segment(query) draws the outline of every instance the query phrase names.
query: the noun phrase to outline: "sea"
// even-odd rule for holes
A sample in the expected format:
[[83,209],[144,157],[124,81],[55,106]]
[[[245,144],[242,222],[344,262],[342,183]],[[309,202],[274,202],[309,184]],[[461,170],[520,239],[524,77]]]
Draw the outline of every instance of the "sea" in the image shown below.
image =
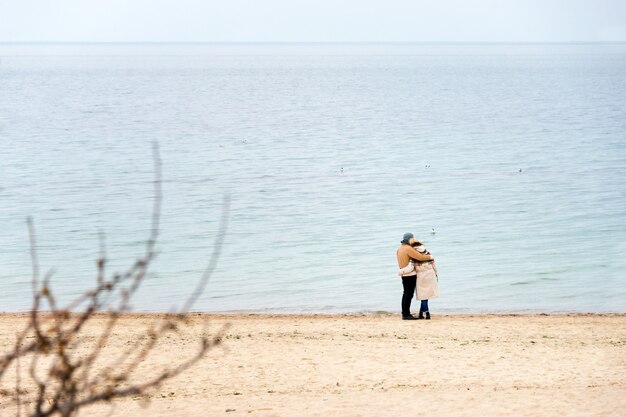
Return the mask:
[[412,232],[435,256],[439,272],[440,297],[429,302],[432,314],[481,313],[626,313],[626,43],[509,44],[403,43],[345,44],[20,44],[0,44],[0,311],[25,311],[31,308],[33,264],[26,218],[33,218],[37,266],[41,275],[50,274],[50,288],[61,306],[96,284],[98,256],[105,255],[107,278],[128,269],[143,253],[152,228],[156,177],[153,146],[160,150],[162,199],[156,257],[132,303],[133,311],[174,311],[181,308],[209,267],[210,281],[191,309],[203,312],[246,313],[338,313],[399,312],[402,289],[395,253],[404,232]]

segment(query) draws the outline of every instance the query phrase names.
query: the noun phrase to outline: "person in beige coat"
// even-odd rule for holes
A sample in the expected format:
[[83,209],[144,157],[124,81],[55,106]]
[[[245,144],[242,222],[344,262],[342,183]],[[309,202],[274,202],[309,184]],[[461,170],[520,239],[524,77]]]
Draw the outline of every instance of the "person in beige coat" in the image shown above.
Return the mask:
[[402,278],[403,287],[402,306],[402,320],[414,320],[418,319],[410,314],[410,307],[413,295],[416,289],[417,273],[414,266],[415,261],[420,261],[424,262],[434,260],[433,256],[422,254],[411,246],[416,241],[412,233],[405,233],[396,254],[399,268],[402,270],[410,265],[413,265],[410,269],[400,274]]
[[[423,262],[419,261],[415,263],[416,277],[416,299],[420,300],[421,304],[418,319],[425,319],[430,320],[430,314],[428,304],[429,299],[437,298],[439,296],[438,281],[438,271],[434,260]],[[421,242],[415,241],[412,246],[419,252],[425,255],[430,255],[430,253]]]

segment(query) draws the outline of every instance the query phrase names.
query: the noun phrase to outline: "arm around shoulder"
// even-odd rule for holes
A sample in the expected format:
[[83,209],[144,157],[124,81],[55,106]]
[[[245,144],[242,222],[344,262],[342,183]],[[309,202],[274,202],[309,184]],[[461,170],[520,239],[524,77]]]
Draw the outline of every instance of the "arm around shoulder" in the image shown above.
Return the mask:
[[414,249],[415,248],[410,247],[409,250],[409,256],[414,259],[420,261],[430,261],[434,259],[431,255],[425,255],[421,253]]

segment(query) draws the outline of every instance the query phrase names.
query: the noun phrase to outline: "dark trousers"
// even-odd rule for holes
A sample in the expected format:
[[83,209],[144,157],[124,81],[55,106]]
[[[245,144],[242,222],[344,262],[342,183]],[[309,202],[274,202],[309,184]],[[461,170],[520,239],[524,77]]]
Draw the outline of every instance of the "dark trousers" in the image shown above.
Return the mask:
[[403,317],[410,316],[410,307],[413,296],[415,291],[416,285],[416,276],[410,276],[408,277],[402,277],[403,288],[402,305],[402,313]]

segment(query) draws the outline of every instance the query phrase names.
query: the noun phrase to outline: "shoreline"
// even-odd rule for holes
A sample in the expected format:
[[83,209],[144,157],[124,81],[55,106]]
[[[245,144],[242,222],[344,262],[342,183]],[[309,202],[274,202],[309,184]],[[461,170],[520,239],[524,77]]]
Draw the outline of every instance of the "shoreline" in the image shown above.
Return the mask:
[[[191,317],[220,319],[225,318],[278,318],[292,318],[296,319],[307,318],[352,318],[399,317],[402,313],[396,312],[375,311],[377,312],[347,313],[307,313],[245,312],[190,312],[185,314]],[[608,312],[604,313],[586,312],[572,312],[538,313],[533,312],[525,313],[520,312],[484,313],[480,312],[472,313],[450,313],[440,314],[432,311],[433,317],[444,318],[465,318],[478,317],[482,318],[497,317],[622,317],[626,318],[626,312]],[[174,316],[179,313],[161,312],[131,312],[120,313],[120,317],[129,318],[156,318]],[[7,317],[22,318],[30,317],[32,311],[0,311],[0,319]],[[106,317],[108,313],[103,310],[93,314],[97,317]],[[40,310],[39,314],[43,316],[51,315],[52,311]],[[69,315],[79,315],[82,311],[74,311]]]

